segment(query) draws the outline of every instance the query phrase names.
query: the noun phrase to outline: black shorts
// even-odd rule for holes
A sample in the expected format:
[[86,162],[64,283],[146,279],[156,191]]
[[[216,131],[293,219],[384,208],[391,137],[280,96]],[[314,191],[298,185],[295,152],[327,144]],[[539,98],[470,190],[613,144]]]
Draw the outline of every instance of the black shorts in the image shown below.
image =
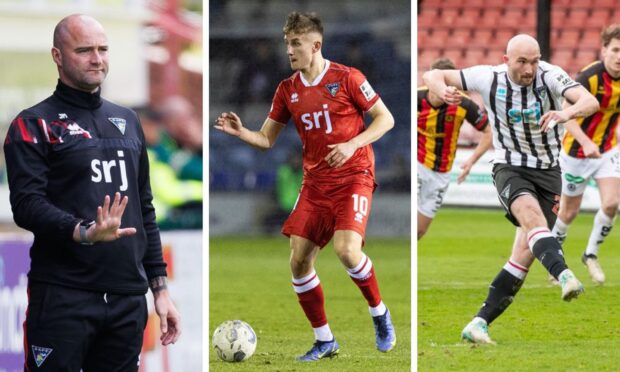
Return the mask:
[[29,297],[26,319],[24,325],[25,371],[110,371],[138,371],[138,364],[147,317],[147,307],[145,295],[115,295],[70,288],[46,283],[30,282],[28,290]]
[[498,193],[499,200],[506,212],[506,218],[512,222],[515,226],[521,226],[516,219],[510,212],[510,207],[513,201],[519,196],[523,194],[529,194],[537,198],[550,230],[554,226],[557,216],[559,205],[562,184],[561,177],[561,171],[559,167],[555,167],[547,169],[538,169],[523,167],[519,167],[506,164],[495,164],[493,167],[493,181]]

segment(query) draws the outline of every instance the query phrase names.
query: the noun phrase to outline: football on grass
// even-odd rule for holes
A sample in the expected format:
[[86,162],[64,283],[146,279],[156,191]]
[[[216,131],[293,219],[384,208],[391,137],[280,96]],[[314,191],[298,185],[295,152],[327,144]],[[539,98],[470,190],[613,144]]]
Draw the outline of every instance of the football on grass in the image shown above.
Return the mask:
[[214,332],[212,340],[212,344],[219,358],[228,362],[240,362],[249,359],[255,351],[257,343],[257,338],[255,333],[251,326],[245,322],[240,320],[230,320],[224,322],[218,326]]

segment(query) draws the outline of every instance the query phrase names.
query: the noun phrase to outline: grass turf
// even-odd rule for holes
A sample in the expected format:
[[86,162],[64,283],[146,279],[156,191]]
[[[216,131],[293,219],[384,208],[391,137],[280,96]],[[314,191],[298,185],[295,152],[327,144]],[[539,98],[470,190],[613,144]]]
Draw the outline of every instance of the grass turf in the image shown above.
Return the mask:
[[499,210],[443,209],[438,214],[427,234],[418,245],[418,278],[417,361],[419,370],[457,371],[568,371],[576,370],[605,371],[618,370],[620,362],[620,253],[620,236],[613,231],[602,246],[599,257],[607,278],[604,287],[595,286],[580,260],[590,232],[593,214],[582,213],[569,229],[564,248],[567,263],[584,285],[587,292],[578,299],[568,303],[560,300],[560,289],[547,283],[547,273],[538,261],[533,264],[524,285],[509,308],[489,328],[490,336],[498,345],[473,346],[460,341],[460,332],[476,313],[487,295],[488,286],[509,257],[515,230]]
[[324,248],[317,260],[316,266],[325,294],[326,310],[331,329],[340,344],[340,354],[337,358],[311,363],[296,362],[295,357],[304,353],[311,347],[314,340],[312,331],[298,303],[290,282],[288,239],[280,237],[268,238],[210,238],[210,292],[209,337],[221,322],[231,319],[241,319],[249,323],[257,333],[258,339],[257,350],[253,357],[242,363],[228,363],[220,361],[210,345],[209,350],[209,371],[410,371],[410,328],[410,240],[367,239],[365,251],[373,261],[383,299],[391,312],[397,334],[397,344],[393,350],[386,354],[378,352],[375,347],[373,324],[364,299],[334,254],[331,244]]

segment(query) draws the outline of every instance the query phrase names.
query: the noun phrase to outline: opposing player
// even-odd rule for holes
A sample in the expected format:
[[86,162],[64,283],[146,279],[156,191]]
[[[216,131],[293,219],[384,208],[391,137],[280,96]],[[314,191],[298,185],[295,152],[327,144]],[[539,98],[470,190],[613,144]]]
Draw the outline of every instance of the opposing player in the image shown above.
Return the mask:
[[[472,100],[465,96],[459,104],[448,105],[438,96],[429,91],[426,86],[418,88],[418,121],[417,125],[418,137],[417,145],[418,167],[418,185],[417,240],[421,239],[428,229],[443,200],[444,195],[448,188],[450,180],[450,173],[456,153],[458,135],[464,120],[468,121],[478,130],[484,133],[483,137],[472,154],[462,165],[462,171],[458,179],[459,183],[463,181],[469,173],[473,165],[491,146],[492,137],[487,115]],[[448,59],[442,58],[433,62],[430,69],[455,69],[454,63]]]
[[620,196],[620,155],[617,144],[617,128],[620,117],[619,103],[620,99],[620,24],[615,24],[606,28],[601,34],[602,42],[601,52],[603,59],[587,66],[578,74],[577,81],[593,94],[600,104],[600,109],[592,115],[567,122],[566,126],[568,130],[563,141],[563,151],[559,157],[563,175],[559,214],[552,231],[561,244],[565,241],[568,226],[572,223],[579,211],[584,191],[590,178],[594,179],[597,184],[600,196],[601,205],[594,218],[593,225],[585,251],[581,260],[587,267],[592,280],[598,284],[604,284],[605,276],[598,260],[598,254],[600,246],[612,229],[617,212]]
[[[501,204],[507,212],[506,217],[518,228],[511,257],[490,285],[488,295],[477,315],[462,331],[462,338],[475,343],[493,343],[488,333],[488,325],[508,307],[524,281],[534,257],[561,283],[562,289],[561,299],[569,301],[583,293],[583,286],[567,266],[561,252],[561,247],[549,230],[555,222],[561,188],[561,175],[558,163],[560,144],[560,131],[557,125],[575,117],[587,116],[598,110],[598,103],[587,90],[573,80],[559,67],[540,61],[540,50],[537,41],[529,35],[520,34],[509,41],[502,65],[495,66],[481,65],[459,70],[434,70],[425,73],[423,78],[430,90],[448,103],[455,104],[461,102],[462,96],[458,89],[477,91],[482,95],[492,125],[494,152],[493,176]],[[574,104],[560,111],[562,97]]]
[[[271,148],[288,121],[292,118],[303,145],[303,182],[297,204],[282,228],[283,235],[290,236],[292,283],[302,308],[313,328],[316,342],[306,354],[297,358],[301,361],[313,361],[336,355],[340,348],[329,327],[325,313],[323,291],[314,267],[315,260],[319,252],[333,237],[336,254],[367,301],[375,327],[377,349],[383,352],[391,350],[395,344],[396,339],[389,312],[381,298],[372,262],[362,251],[362,246],[374,189],[374,156],[371,144],[394,126],[394,118],[360,71],[325,59],[322,55],[323,29],[319,18],[315,13],[302,14],[295,12],[288,15],[283,31],[290,64],[295,73],[279,85],[273,99],[271,110],[260,131],[252,131],[245,128],[234,112],[224,113],[216,120],[215,128],[234,136],[255,147],[265,149]],[[363,115],[367,112],[373,119],[368,127],[364,128]]]

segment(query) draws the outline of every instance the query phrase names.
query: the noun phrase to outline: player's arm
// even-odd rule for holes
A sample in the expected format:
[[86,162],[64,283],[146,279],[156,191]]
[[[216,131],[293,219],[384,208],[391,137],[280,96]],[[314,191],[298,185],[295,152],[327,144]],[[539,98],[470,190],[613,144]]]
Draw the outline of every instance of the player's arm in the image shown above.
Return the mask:
[[449,104],[458,104],[462,101],[462,96],[459,90],[464,89],[461,80],[461,75],[459,70],[444,70],[434,69],[423,73],[423,79],[429,90],[440,97],[445,102]]
[[394,119],[391,113],[380,98],[376,103],[371,107],[368,113],[373,119],[369,126],[361,133],[347,142],[343,143],[328,145],[331,150],[325,158],[329,165],[336,168],[342,166],[355,152],[358,148],[363,147],[374,142],[380,138],[388,131],[394,127]]
[[259,131],[253,131],[244,127],[242,122],[238,115],[233,112],[226,113],[222,113],[216,120],[215,128],[230,135],[237,137],[246,143],[254,147],[262,150],[266,150],[272,147],[275,143],[278,136],[285,125],[269,118],[266,119]]
[[[581,128],[577,121],[572,119],[564,123],[565,127],[568,131],[582,147],[584,155],[588,158],[600,158],[601,156],[599,148],[587,135]],[[570,105],[566,100],[563,105],[563,108],[567,108]]]
[[473,166],[488,150],[492,148],[492,136],[491,127],[488,125],[486,125],[483,130],[483,135],[480,141],[469,158],[461,165],[461,172],[457,179],[458,184],[462,183],[466,178],[470,172]]
[[11,124],[8,130],[4,145],[4,151],[5,155],[11,206],[14,220],[17,225],[42,237],[47,237],[55,241],[70,241],[75,227],[82,219],[54,206],[47,196],[48,180],[48,175],[51,171],[48,161],[48,143],[45,139],[47,138],[39,125],[37,117],[30,117],[26,115],[17,117]]
[[567,89],[564,93],[565,99],[574,104],[564,108],[560,111],[549,111],[542,116],[540,121],[541,129],[546,132],[552,129],[557,123],[564,123],[571,119],[579,117],[586,117],[595,113],[599,108],[599,103],[595,97],[591,94],[581,85],[576,85]]

